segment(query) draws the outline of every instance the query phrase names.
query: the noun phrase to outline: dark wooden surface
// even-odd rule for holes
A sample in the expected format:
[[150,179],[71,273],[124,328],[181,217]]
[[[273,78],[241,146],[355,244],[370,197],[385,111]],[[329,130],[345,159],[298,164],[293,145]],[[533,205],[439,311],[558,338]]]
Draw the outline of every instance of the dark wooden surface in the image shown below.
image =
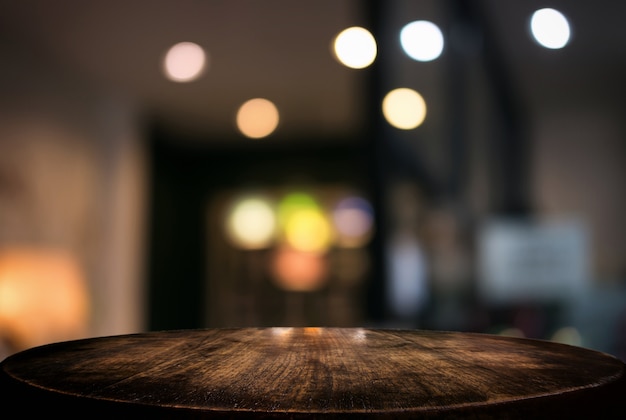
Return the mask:
[[173,331],[95,338],[53,344],[27,350],[6,358],[0,365],[0,395],[3,413],[17,413],[20,418],[37,411],[65,416],[118,417],[141,415],[145,418],[267,417],[295,418],[299,417],[480,418],[559,418],[587,416],[591,418],[625,418],[626,384],[624,363],[610,355],[586,349],[543,341],[476,334],[431,331],[311,328],[228,329]]

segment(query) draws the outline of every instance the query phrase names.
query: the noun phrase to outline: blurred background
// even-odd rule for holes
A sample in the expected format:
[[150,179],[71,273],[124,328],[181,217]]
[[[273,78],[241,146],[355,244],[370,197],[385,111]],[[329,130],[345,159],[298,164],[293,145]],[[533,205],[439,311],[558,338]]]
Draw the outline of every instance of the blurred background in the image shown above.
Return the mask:
[[626,26],[626,3],[613,1],[311,0],[154,0],[148,1],[0,0],[0,357],[40,344],[78,338],[170,329],[257,326],[323,326],[432,329],[479,332],[552,340],[599,350],[626,359],[626,164]]

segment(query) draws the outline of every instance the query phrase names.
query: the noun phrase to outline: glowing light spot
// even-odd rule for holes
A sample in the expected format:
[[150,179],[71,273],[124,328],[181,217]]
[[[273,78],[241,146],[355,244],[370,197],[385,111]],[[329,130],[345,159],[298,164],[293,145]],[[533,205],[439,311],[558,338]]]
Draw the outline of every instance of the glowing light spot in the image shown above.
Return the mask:
[[291,335],[293,328],[291,327],[272,327],[271,330],[272,335],[282,338],[285,338]]
[[406,233],[396,233],[392,239],[388,258],[389,272],[389,281],[387,287],[387,294],[391,308],[395,314],[405,319],[414,318],[424,306],[429,296],[429,291],[427,283],[428,271],[426,256],[416,238]]
[[171,47],[167,52],[164,58],[163,67],[166,77],[175,82],[189,82],[195,80],[201,76],[205,70],[208,60],[207,56],[203,48],[196,44],[191,42],[181,42]]
[[426,62],[434,60],[440,56],[444,47],[444,39],[441,31],[437,25],[428,21],[421,20],[412,22],[404,26],[400,33],[400,37],[401,45],[406,54],[413,59],[419,61]]
[[348,247],[356,247],[363,246],[370,239],[373,223],[373,211],[371,206],[368,201],[360,197],[348,197],[339,202],[332,213],[332,217],[337,234],[337,241],[339,246]]
[[303,252],[290,248],[284,247],[276,251],[272,265],[275,283],[281,288],[288,291],[309,292],[317,290],[324,286],[326,282],[327,264],[323,256],[313,253]]
[[334,238],[331,224],[323,210],[317,202],[311,195],[298,192],[289,194],[282,199],[278,206],[278,211],[279,223],[283,232],[284,241],[292,247],[300,251],[307,252],[325,252]]
[[323,331],[322,328],[316,327],[305,327],[304,330],[304,334],[307,335],[321,335]]
[[358,328],[353,330],[352,339],[359,342],[364,341],[367,339],[367,335],[365,330],[362,328]]
[[300,210],[310,208],[317,209],[319,206],[315,199],[309,194],[301,192],[288,193],[278,204],[279,222],[284,229],[287,222],[292,216]]
[[327,249],[331,241],[332,233],[328,221],[323,213],[317,209],[301,209],[294,213],[285,224],[285,237],[288,244],[298,250],[306,252],[322,252]]
[[413,129],[422,124],[426,116],[426,103],[420,94],[412,89],[404,88],[398,88],[388,93],[383,100],[382,108],[384,116],[391,125],[397,128],[406,130]]
[[576,328],[572,327],[562,327],[555,332],[551,338],[552,341],[575,346],[582,346],[582,338],[579,332]]
[[279,113],[277,107],[269,100],[262,98],[257,98],[246,101],[239,109],[236,118],[237,126],[241,133],[247,137],[256,139],[266,137],[276,130],[279,122]]
[[334,42],[334,51],[336,59],[342,64],[350,68],[359,69],[367,67],[373,63],[377,54],[377,46],[376,41],[372,34],[367,30],[361,27],[352,27],[344,30],[337,35]]
[[8,248],[0,251],[0,329],[8,341],[18,350],[51,342],[79,338],[86,333],[90,307],[90,298],[82,271],[75,256],[59,250],[32,248]]
[[268,200],[262,197],[249,197],[237,201],[231,209],[227,216],[226,230],[228,237],[235,246],[245,249],[259,249],[264,248],[270,245],[275,237],[276,227],[276,221],[274,209]]
[[568,42],[570,38],[570,26],[568,21],[562,13],[554,9],[549,8],[546,8],[535,11],[531,17],[530,26],[531,32],[536,41],[543,47],[551,49],[559,49],[564,47]]

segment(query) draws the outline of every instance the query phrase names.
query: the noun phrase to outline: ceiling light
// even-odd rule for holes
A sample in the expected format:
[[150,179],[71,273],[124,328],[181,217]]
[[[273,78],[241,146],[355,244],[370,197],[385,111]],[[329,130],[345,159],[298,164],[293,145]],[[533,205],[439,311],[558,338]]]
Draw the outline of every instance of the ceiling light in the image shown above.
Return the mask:
[[545,8],[535,11],[531,17],[530,26],[531,32],[535,40],[543,47],[551,49],[559,49],[564,47],[568,42],[570,38],[570,29],[569,22],[562,13],[554,9]]
[[203,48],[196,44],[191,42],[181,42],[171,47],[167,52],[164,58],[163,67],[166,77],[171,80],[177,82],[189,82],[195,80],[201,76],[205,69],[207,64],[207,56]]
[[246,101],[239,109],[236,118],[237,128],[247,137],[256,139],[265,137],[271,134],[277,128],[279,121],[279,115],[278,110],[272,102],[263,98],[257,98]]
[[411,89],[405,88],[398,88],[388,93],[383,100],[382,108],[385,119],[393,126],[397,128],[407,130],[415,128],[422,124],[426,115],[426,104],[422,96],[417,92]]
[[335,56],[340,63],[348,67],[356,69],[361,69],[367,67],[373,63],[377,54],[377,47],[375,39],[369,31],[361,27],[351,27],[340,32],[335,39],[334,44],[334,50]]
[[437,25],[431,22],[422,20],[412,22],[403,27],[400,34],[401,45],[406,54],[414,60],[425,62],[434,60],[440,56],[443,50],[444,44],[444,39],[441,31]]

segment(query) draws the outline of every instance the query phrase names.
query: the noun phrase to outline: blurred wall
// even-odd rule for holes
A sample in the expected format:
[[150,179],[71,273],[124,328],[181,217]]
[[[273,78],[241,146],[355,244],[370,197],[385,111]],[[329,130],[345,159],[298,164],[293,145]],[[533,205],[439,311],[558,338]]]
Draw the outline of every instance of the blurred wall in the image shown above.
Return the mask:
[[595,280],[600,283],[623,283],[626,272],[626,224],[623,219],[626,212],[626,196],[621,185],[626,176],[626,128],[621,117],[623,113],[605,103],[589,103],[583,102],[573,109],[545,110],[545,114],[538,116],[533,139],[534,149],[533,182],[538,212],[548,216],[576,217],[585,221],[591,231],[593,271]]
[[[147,166],[143,155],[141,131],[133,104],[111,91],[102,90],[51,60],[47,60],[17,43],[5,39],[0,48],[3,64],[0,69],[0,187],[0,247],[7,249],[22,247],[41,249],[62,249],[72,254],[81,268],[90,296],[92,317],[87,320],[86,335],[107,335],[142,330],[144,325],[143,243]],[[50,337],[56,342],[60,337]]]

